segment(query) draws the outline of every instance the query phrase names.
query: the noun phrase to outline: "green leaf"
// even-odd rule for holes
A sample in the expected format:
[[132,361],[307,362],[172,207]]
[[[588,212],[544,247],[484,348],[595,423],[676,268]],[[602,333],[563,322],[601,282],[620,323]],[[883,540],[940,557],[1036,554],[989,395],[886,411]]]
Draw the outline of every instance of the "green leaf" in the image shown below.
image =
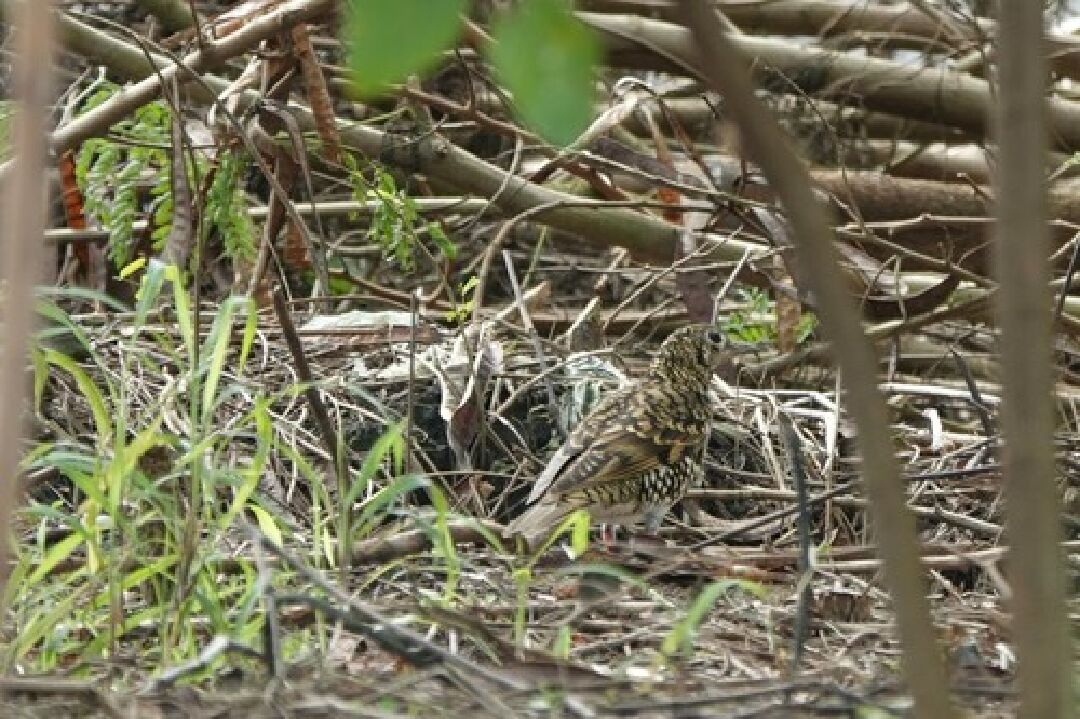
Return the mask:
[[219,526],[223,532],[228,529],[237,515],[241,512],[256,489],[263,474],[273,440],[273,428],[268,408],[270,403],[262,398],[257,398],[252,413],[255,424],[255,434],[256,438],[255,453],[249,466],[240,470],[240,483],[233,491],[233,496],[228,510],[220,517]]
[[437,222],[430,222],[428,225],[428,232],[434,243],[443,253],[447,259],[454,260],[457,256],[457,246],[448,238],[441,225]]
[[244,152],[224,151],[218,155],[218,168],[206,197],[204,231],[212,226],[218,228],[226,255],[231,258],[254,259],[258,252],[251,238],[256,234],[251,220],[246,212],[242,180],[249,161]]
[[230,346],[234,314],[237,309],[242,307],[243,298],[232,297],[222,302],[216,314],[210,331],[204,343],[200,354],[205,365],[205,373],[201,409],[203,422],[207,423],[208,430],[211,421],[218,384],[221,378],[227,353]]
[[127,279],[142,269],[147,263],[146,257],[138,257],[133,260],[122,267],[119,273],[119,279],[123,280]]
[[460,573],[460,561],[451,534],[447,517],[450,510],[449,505],[444,494],[434,484],[428,484],[427,492],[436,511],[436,531],[432,538],[434,546],[439,549],[446,562],[447,572],[443,599],[446,604],[450,604],[454,598]]
[[360,538],[367,536],[384,517],[395,501],[413,491],[420,489],[426,489],[430,484],[428,478],[414,475],[410,475],[393,480],[390,484],[376,492],[364,506],[355,524],[355,537]]
[[44,322],[45,328],[38,331],[37,336],[39,341],[53,334],[63,337],[72,337],[83,348],[89,351],[90,342],[82,328],[78,326],[67,312],[50,300],[39,299],[36,304],[37,313],[48,321]]
[[600,58],[600,46],[592,32],[571,14],[569,4],[563,0],[529,0],[495,24],[492,31],[496,43],[491,53],[493,63],[499,76],[512,93],[517,107],[524,121],[541,135],[553,143],[564,146],[573,142],[589,124],[593,116],[594,66]]
[[54,466],[70,481],[84,493],[91,502],[103,507],[107,501],[103,491],[102,481],[95,470],[95,458],[61,451],[54,451],[46,455],[40,465],[45,466]]
[[140,458],[151,449],[164,444],[159,430],[164,418],[161,413],[149,421],[148,426],[138,433],[131,442],[116,449],[114,458],[106,465],[103,477],[107,503],[103,507],[112,515],[120,514],[122,508],[122,501],[132,475]]
[[78,388],[89,406],[94,422],[99,449],[103,448],[109,444],[112,434],[112,423],[104,395],[90,376],[74,361],[66,355],[51,349],[44,349],[43,356],[45,361],[70,374],[75,381]]
[[[76,614],[76,603],[83,601],[82,592],[75,589],[58,595],[55,604],[49,609],[40,613],[34,613],[31,618],[15,635],[10,655],[16,660],[21,659],[40,641],[51,632],[55,632],[60,628],[64,626],[64,622]],[[102,632],[102,634],[108,636],[110,632]]]
[[564,660],[568,659],[572,643],[572,633],[569,626],[563,624],[559,629],[551,650],[552,654]]
[[143,276],[141,285],[136,298],[136,308],[133,326],[133,338],[138,336],[139,332],[146,322],[150,309],[160,294],[165,278],[165,264],[155,260],[147,263],[147,271]]
[[524,639],[529,588],[533,576],[531,570],[527,567],[520,567],[513,570],[512,576],[516,589],[516,599],[513,637],[516,643],[520,645]]
[[404,422],[398,422],[389,426],[386,430],[376,441],[366,455],[361,466],[359,476],[352,484],[343,502],[343,506],[350,506],[367,488],[376,474],[384,459],[389,456],[394,460],[394,468],[399,471],[405,448],[404,433]]
[[150,579],[157,575],[165,574],[171,568],[175,565],[179,558],[176,554],[167,554],[144,566],[138,566],[132,571],[125,574],[120,584],[120,589],[125,591],[129,590]]
[[26,582],[26,578],[31,568],[31,560],[25,556],[20,556],[18,561],[10,571],[5,584],[0,602],[5,611],[12,606],[17,597],[24,597],[34,588]]
[[599,563],[585,563],[575,562],[574,564],[556,569],[554,575],[560,577],[601,577],[613,580],[618,583],[630,585],[647,594],[651,590],[646,581],[625,568],[614,565]]
[[8,100],[0,101],[0,158],[7,158],[10,148],[11,121],[14,115],[13,102]]
[[680,652],[689,653],[693,646],[697,630],[718,601],[729,589],[738,588],[760,597],[764,596],[764,590],[762,586],[751,581],[730,579],[713,582],[705,587],[689,607],[686,614],[672,629],[661,645],[661,651],[664,656],[670,657]]
[[570,516],[573,521],[571,533],[571,546],[575,556],[580,557],[588,550],[589,540],[590,519],[587,513],[579,511]]
[[236,364],[236,370],[242,373],[248,357],[252,348],[258,326],[258,319],[257,308],[254,302],[247,298],[237,298],[242,304],[240,305],[241,311],[245,312],[246,320],[242,336],[240,349]]
[[26,587],[34,587],[60,563],[69,557],[84,541],[84,537],[74,532],[58,542],[51,547],[39,563],[37,567],[26,580]]
[[587,510],[579,509],[574,512],[564,519],[539,547],[533,554],[530,566],[536,563],[559,538],[570,530],[571,550],[577,558],[588,550],[589,538],[590,516]]
[[283,545],[282,535],[276,521],[272,515],[260,506],[252,503],[248,508],[255,516],[259,527],[264,536],[279,547]]
[[163,271],[165,279],[173,285],[173,297],[176,314],[176,320],[179,331],[185,345],[188,349],[189,359],[193,366],[197,339],[195,335],[189,297],[183,283],[180,271],[175,265],[166,265]]
[[796,327],[796,342],[800,344],[809,339],[814,332],[818,324],[816,316],[811,313],[803,313]]
[[35,412],[40,413],[43,400],[45,385],[49,377],[49,369],[48,364],[41,352],[36,347],[31,347],[29,354],[34,371],[33,394],[33,405]]
[[390,84],[404,81],[410,74],[423,72],[431,67],[442,52],[452,46],[458,34],[461,14],[466,10],[467,0],[351,0],[348,4],[344,40],[349,47],[349,62],[355,87],[362,95],[371,95],[383,90]]

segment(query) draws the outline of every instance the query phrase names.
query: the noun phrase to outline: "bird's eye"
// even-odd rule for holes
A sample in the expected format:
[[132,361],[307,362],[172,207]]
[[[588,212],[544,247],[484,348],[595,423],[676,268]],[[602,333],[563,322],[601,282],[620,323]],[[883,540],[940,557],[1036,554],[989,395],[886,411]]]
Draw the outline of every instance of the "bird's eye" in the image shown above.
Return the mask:
[[717,330],[709,330],[706,335],[707,339],[711,344],[716,345],[721,345],[723,342],[723,336],[721,332]]

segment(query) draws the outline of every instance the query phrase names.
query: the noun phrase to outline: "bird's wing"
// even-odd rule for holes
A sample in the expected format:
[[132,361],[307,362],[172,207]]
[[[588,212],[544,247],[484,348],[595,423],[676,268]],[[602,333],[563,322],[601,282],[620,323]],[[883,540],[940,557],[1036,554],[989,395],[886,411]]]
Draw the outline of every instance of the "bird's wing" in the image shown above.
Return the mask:
[[675,427],[665,426],[650,418],[652,414],[670,402],[670,398],[657,388],[638,384],[617,391],[606,396],[590,415],[581,422],[551,459],[534,484],[527,501],[532,505],[550,491],[562,494],[620,481],[649,471],[663,463],[674,463],[683,455],[686,447],[700,440],[706,428],[695,423]]
[[544,494],[555,478],[567,463],[581,451],[581,447],[572,445],[568,441],[561,446],[551,458],[543,471],[534,483],[527,500],[528,505],[538,501]]
[[598,440],[585,449],[573,459],[551,485],[549,493],[554,496],[564,496],[606,486],[615,486],[646,474],[662,465],[674,464],[680,460],[690,445],[689,440],[659,444],[652,438],[638,435],[623,430]]
[[586,418],[582,420],[570,434],[564,443],[549,460],[547,464],[535,482],[527,500],[527,504],[533,504],[541,498],[566,465],[577,457],[595,441],[599,431],[617,421],[619,408],[625,404],[633,389],[632,385],[606,395]]

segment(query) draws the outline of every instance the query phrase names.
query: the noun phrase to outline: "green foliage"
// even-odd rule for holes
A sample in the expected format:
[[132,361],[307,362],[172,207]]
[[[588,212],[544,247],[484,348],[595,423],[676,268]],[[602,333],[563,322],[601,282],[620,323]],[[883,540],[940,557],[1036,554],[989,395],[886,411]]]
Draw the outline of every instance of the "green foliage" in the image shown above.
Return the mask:
[[560,627],[552,646],[551,653],[555,656],[565,660],[569,659],[570,651],[572,644],[572,632],[569,626],[565,625]]
[[449,259],[457,257],[457,247],[450,240],[437,221],[426,221],[421,217],[415,201],[404,190],[397,187],[394,176],[378,165],[372,165],[373,179],[369,180],[351,161],[346,161],[356,201],[376,203],[371,222],[370,236],[382,249],[386,257],[392,258],[402,270],[409,272],[415,269],[417,250],[428,251],[421,241],[421,236],[426,235],[438,250]]
[[[112,137],[92,138],[83,143],[76,159],[76,179],[84,197],[85,212],[97,219],[110,234],[109,257],[118,268],[130,262],[133,249],[132,227],[139,209],[137,182],[147,173],[154,178],[150,191],[152,197],[151,214],[156,221],[164,221],[166,229],[171,221],[171,190],[169,183],[167,148],[170,142],[171,113],[165,103],[157,101],[139,107],[132,116],[111,127]],[[82,109],[83,113],[94,109],[120,90],[117,85],[108,85],[89,97]]]
[[471,276],[459,289],[460,302],[456,303],[452,309],[447,311],[446,315],[446,319],[448,323],[462,324],[466,323],[471,318],[475,308],[475,290],[478,285],[478,278],[475,276]]
[[535,564],[561,536],[569,532],[571,541],[571,550],[574,556],[581,556],[587,551],[589,543],[590,516],[586,510],[576,510],[564,519],[537,548],[533,549],[525,565],[514,569],[512,574],[517,592],[517,600],[514,624],[514,639],[519,642],[524,636],[528,591],[533,581]]
[[6,158],[10,151],[12,123],[14,115],[14,102],[6,100],[0,100],[0,160]]
[[[446,606],[458,601],[462,564],[451,534],[452,509],[446,492],[429,478],[403,473],[406,448],[403,422],[391,424],[349,475],[343,497],[324,484],[328,473],[278,433],[274,411],[304,390],[291,386],[276,397],[259,396],[243,378],[255,338],[255,305],[242,297],[225,300],[212,320],[197,333],[181,270],[152,259],[145,261],[126,350],[105,358],[57,302],[41,301],[41,312],[55,326],[75,335],[88,360],[80,363],[51,348],[38,348],[33,355],[35,405],[39,412],[59,382],[68,396],[63,402],[88,418],[76,437],[59,428],[53,440],[33,448],[23,462],[24,471],[54,471],[74,488],[71,498],[29,505],[20,515],[21,526],[37,527],[38,540],[20,543],[2,599],[3,631],[13,640],[0,647],[0,670],[17,664],[33,672],[66,668],[78,675],[118,651],[139,652],[141,667],[148,672],[191,659],[205,647],[207,636],[219,634],[255,646],[264,624],[263,585],[255,567],[231,556],[239,520],[246,519],[278,546],[298,545],[288,521],[258,493],[259,483],[278,462],[290,466],[311,490],[310,560],[317,566],[338,566],[354,542],[381,530],[417,492],[426,494],[434,511],[419,520],[432,542],[433,571],[442,572],[442,587],[431,598]],[[149,320],[166,299],[172,304],[175,332],[161,333]],[[151,405],[131,391],[136,379],[163,387]],[[315,629],[286,634],[284,647],[310,648]],[[275,581],[289,586],[298,583],[287,571],[277,571]],[[217,663],[187,678],[194,682],[212,676]],[[67,536],[51,538],[52,528],[65,527]],[[229,423],[221,425],[221,409],[228,406]],[[500,538],[485,535],[495,548]]]
[[811,313],[803,313],[797,326],[795,336],[796,342],[800,344],[806,342],[811,336],[817,327],[818,323],[816,316]]
[[[759,343],[774,342],[778,335],[777,322],[772,316],[772,304],[767,293],[759,288],[739,289],[739,293],[748,306],[746,310],[732,312],[724,321],[724,330],[732,338],[749,343]],[[817,325],[817,318],[812,313],[804,313],[800,318],[796,331],[796,342],[802,344],[810,337]]]
[[468,0],[349,0],[345,30],[349,39],[349,62],[355,86],[361,93],[369,95],[385,90],[388,85],[404,81],[411,74],[424,71],[431,67],[441,53],[452,46],[460,27],[460,16],[467,8]]
[[[172,113],[164,101],[154,101],[138,108],[131,117],[112,126],[110,137],[92,138],[83,143],[76,158],[76,179],[84,197],[85,211],[110,232],[109,257],[118,269],[128,265],[134,249],[133,224],[138,214],[145,211],[151,223],[151,243],[160,252],[171,230],[173,211],[170,152]],[[226,254],[230,257],[250,257],[254,255],[253,226],[247,214],[240,185],[248,160],[243,153],[223,149],[217,156],[218,169],[205,200],[205,216],[201,226],[204,234],[215,228],[221,233]],[[117,86],[108,84],[89,98],[80,110],[86,112],[96,107],[120,90]],[[211,161],[203,153],[196,153],[193,167],[188,157],[188,176],[194,178],[206,177]],[[140,206],[139,183],[147,181],[150,200],[146,207]]]
[[515,613],[513,625],[513,636],[516,643],[521,644],[525,635],[529,589],[533,579],[533,574],[530,567],[517,567],[512,574],[516,590],[515,605]]
[[688,655],[692,650],[698,629],[719,599],[732,589],[739,588],[761,598],[764,594],[762,585],[742,580],[720,580],[712,583],[705,587],[690,605],[685,615],[672,629],[661,645],[661,651],[664,656],[669,658],[679,654]]
[[594,66],[600,58],[599,44],[591,31],[572,15],[570,4],[564,0],[528,0],[495,24],[491,31],[497,43],[492,50],[492,60],[499,77],[511,91],[516,105],[526,123],[541,135],[557,145],[570,145],[588,125],[592,117],[595,85]]
[[738,290],[743,299],[749,306],[746,311],[734,311],[727,317],[724,327],[728,335],[744,342],[763,342],[774,339],[776,335],[775,324],[752,320],[752,315],[764,315],[769,313],[770,309],[768,295],[763,291],[756,288],[750,288],[746,290]]
[[241,183],[251,160],[244,151],[229,151],[219,153],[217,170],[207,194],[205,226],[218,228],[225,252],[229,257],[252,260],[256,257],[256,247],[254,239],[257,234],[247,211]]
[[[1051,180],[1061,177],[1079,165],[1080,165],[1080,152],[1075,152],[1063,160],[1058,166],[1054,168],[1050,175]],[[2,114],[2,108],[0,108],[0,114]],[[0,144],[1,149],[3,144]]]
[[[352,478],[349,491],[342,502],[342,506],[350,506],[366,491],[374,480],[379,469],[385,461],[390,460],[394,473],[400,473],[403,465],[403,459],[405,450],[404,425],[401,421],[389,426],[367,453],[362,463],[358,477]],[[368,507],[380,504],[373,501]],[[402,493],[399,491],[392,491],[387,493]]]
[[556,570],[556,576],[565,577],[596,578],[602,577],[611,580],[612,584],[624,584],[632,586],[643,593],[648,593],[650,590],[648,585],[642,578],[623,567],[614,564],[592,563],[584,563],[578,562]]
[[896,716],[896,712],[890,709],[866,704],[855,706],[855,717],[858,719],[886,719]]
[[[588,125],[592,117],[595,84],[594,67],[601,55],[600,44],[592,31],[573,16],[569,0],[529,0],[518,4],[495,22],[491,31],[495,41],[490,57],[501,81],[507,86],[524,121],[549,141],[563,146],[573,142]],[[359,93],[369,95],[384,91],[390,84],[404,81],[409,75],[430,70],[442,52],[452,47],[468,4],[466,0],[350,0],[344,32],[354,84]]]
[[[206,617],[208,630],[242,639],[255,637],[263,619],[250,610],[255,572],[222,574],[218,549],[239,515],[250,512],[268,535],[281,540],[283,524],[255,493],[276,443],[267,398],[253,397],[251,410],[224,429],[214,424],[215,410],[225,403],[249,395],[227,379],[242,374],[255,337],[255,304],[239,297],[223,302],[204,340],[196,339],[179,270],[151,260],[143,277],[129,347],[120,365],[93,354],[93,344],[80,340],[91,359],[83,365],[45,346],[33,352],[35,404],[40,409],[47,380],[60,377],[84,406],[91,423],[84,437],[57,436],[56,441],[38,446],[24,460],[25,470],[55,470],[76,489],[72,503],[31,504],[23,516],[39,523],[39,542],[18,547],[17,563],[3,599],[8,631],[18,638],[0,653],[0,663],[20,662],[42,672],[74,660],[83,664],[104,658],[129,631],[151,624],[160,628],[158,648],[165,663],[196,654],[206,636],[189,617]],[[161,337],[154,350],[167,356],[168,371],[160,361],[147,361],[141,343],[156,338],[144,329],[148,313],[170,287],[177,315],[181,346]],[[133,372],[144,378],[155,371],[166,389],[153,407],[134,406],[129,389]],[[57,303],[41,302],[41,309],[54,325],[70,331],[75,325]],[[44,539],[46,526],[65,526],[70,534],[51,544]],[[239,343],[230,340],[238,320],[243,322]],[[164,451],[168,462],[145,460]],[[61,568],[65,563],[82,567],[76,572]]]
[[591,524],[590,516],[586,510],[576,510],[561,521],[559,525],[549,535],[532,554],[529,564],[530,569],[543,554],[549,550],[560,537],[569,532],[571,541],[571,550],[575,556],[581,556],[587,551],[589,544],[589,531]]
[[447,605],[451,604],[456,598],[457,585],[460,577],[461,569],[461,563],[454,541],[450,532],[448,519],[450,514],[450,509],[444,493],[436,486],[429,481],[427,491],[436,512],[436,525],[429,530],[432,540],[435,556],[442,559],[446,568],[446,579],[443,593],[442,602]]

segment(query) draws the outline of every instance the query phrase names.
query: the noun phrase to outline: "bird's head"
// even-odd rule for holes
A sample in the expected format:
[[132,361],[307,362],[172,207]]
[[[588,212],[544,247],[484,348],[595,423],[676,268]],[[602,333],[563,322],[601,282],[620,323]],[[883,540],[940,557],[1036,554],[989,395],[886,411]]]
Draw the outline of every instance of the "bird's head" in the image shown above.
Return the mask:
[[690,325],[677,330],[664,341],[653,364],[653,369],[676,378],[708,378],[712,372],[722,361],[729,344],[723,332],[714,325]]

